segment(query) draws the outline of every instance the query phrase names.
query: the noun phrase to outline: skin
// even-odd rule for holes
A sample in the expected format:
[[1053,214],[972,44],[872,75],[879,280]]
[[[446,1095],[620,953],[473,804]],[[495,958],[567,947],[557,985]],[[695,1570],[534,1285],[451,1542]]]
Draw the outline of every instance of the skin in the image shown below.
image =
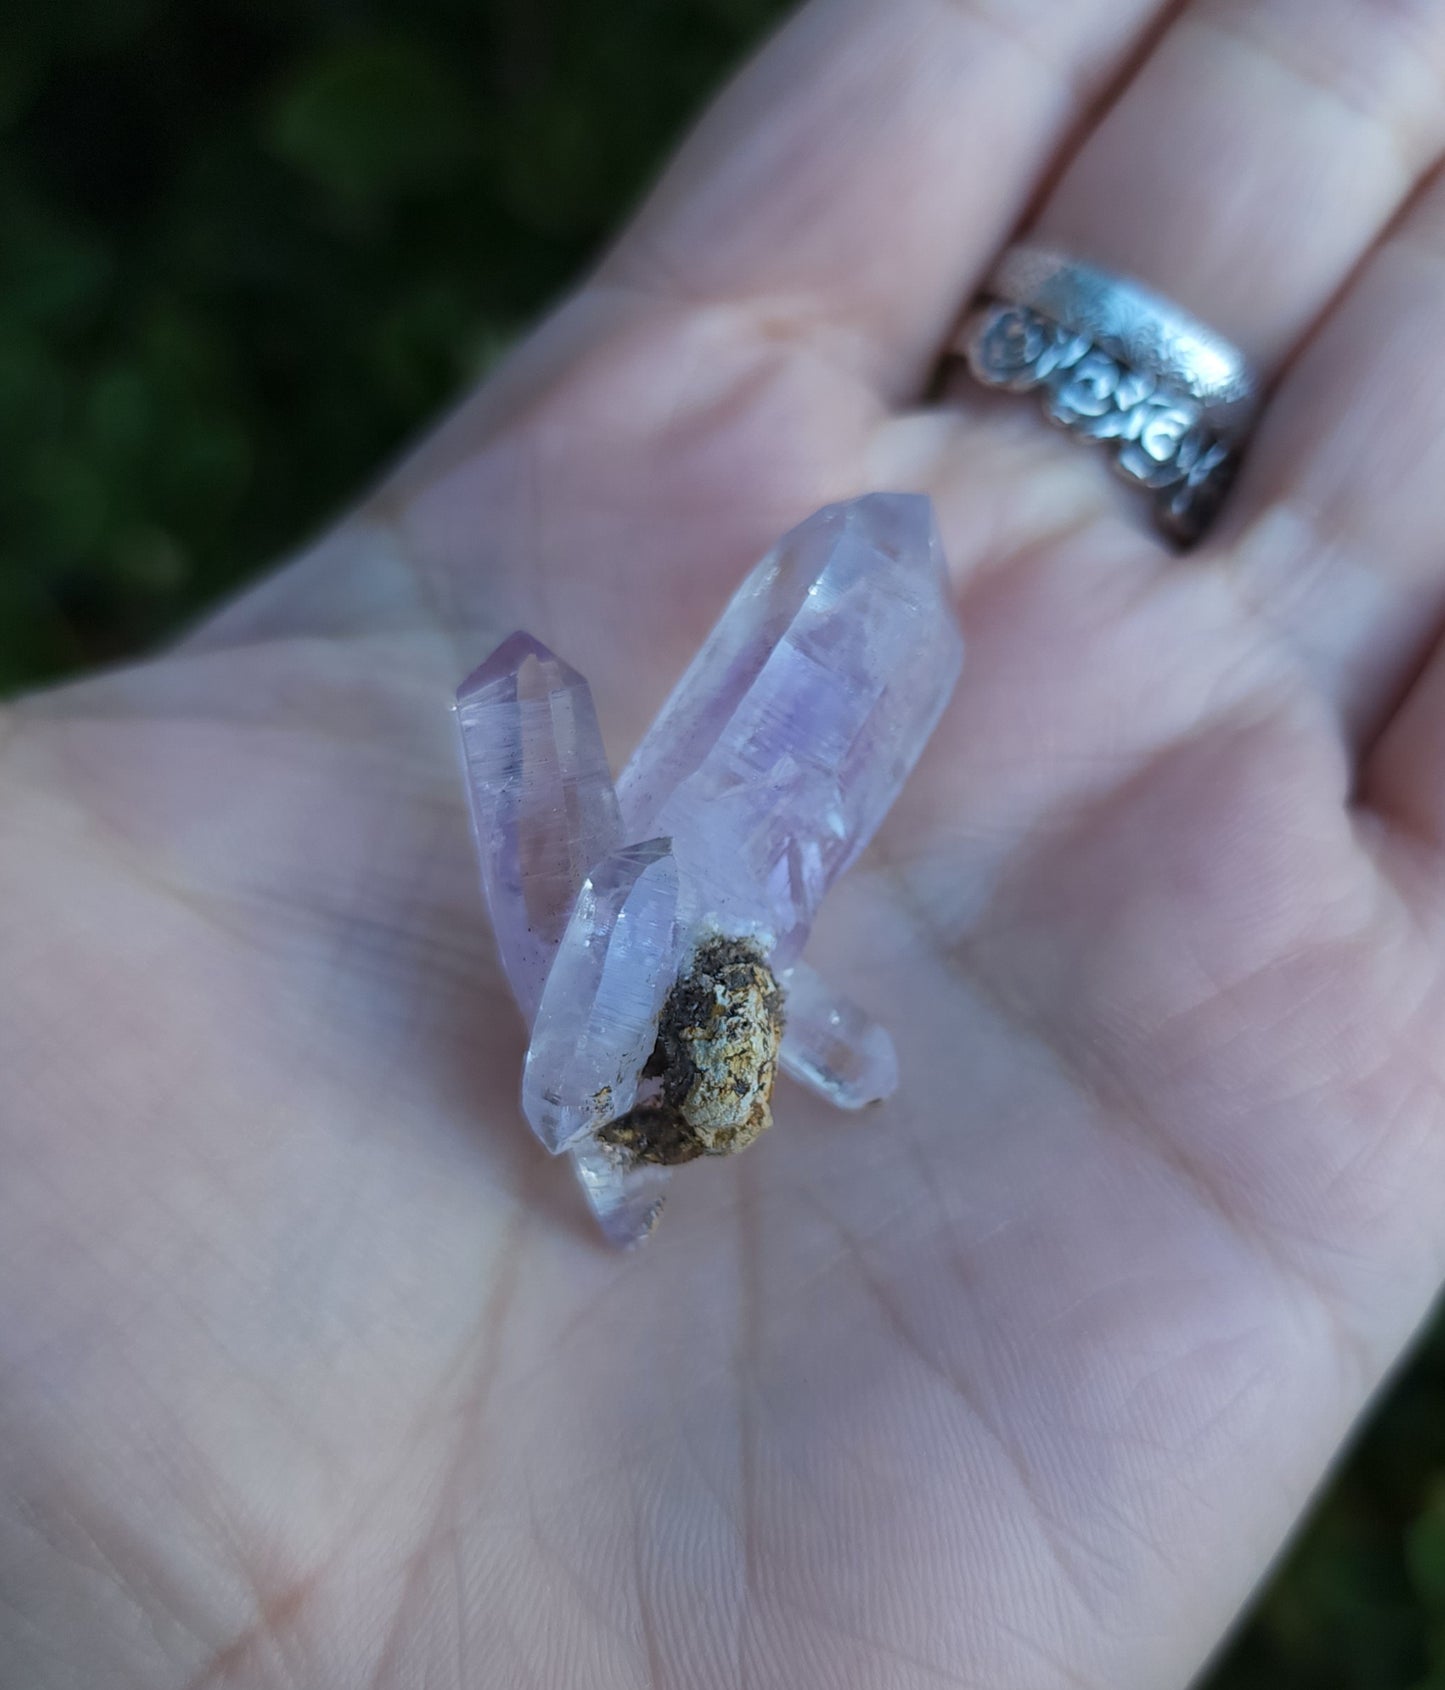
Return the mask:
[[[1445,136],[1445,6],[1386,0],[822,0],[802,13],[720,102],[612,254],[499,375],[332,533],[175,648],[138,667],[14,705],[0,732],[0,1679],[29,1687],[895,1687],[1155,1689],[1188,1681],[1244,1601],[1445,1278],[1445,665],[1433,654],[1445,604],[1445,192],[1430,179]],[[611,747],[625,753],[755,556],[823,501],[883,485],[935,494],[971,652],[955,702],[873,852],[829,903],[817,959],[897,1032],[905,1084],[886,1109],[844,1119],[785,1087],[774,1131],[737,1161],[685,1171],[653,1243],[609,1255],[515,1108],[522,1041],[481,916],[446,707],[455,681],[513,626],[529,626],[591,677]],[[1277,384],[1245,477],[1210,545],[1181,562],[1150,538],[1139,503],[1018,399],[923,391],[951,321],[1028,207],[1043,230],[1163,286],[1245,344]]]

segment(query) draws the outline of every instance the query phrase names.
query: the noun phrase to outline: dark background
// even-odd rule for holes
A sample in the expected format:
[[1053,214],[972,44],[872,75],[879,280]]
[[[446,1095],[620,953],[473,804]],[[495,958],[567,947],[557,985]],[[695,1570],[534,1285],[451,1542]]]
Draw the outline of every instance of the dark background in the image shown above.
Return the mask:
[[[143,649],[274,559],[337,509],[439,406],[475,377],[593,252],[702,97],[784,7],[775,0],[18,0],[0,5],[0,695]],[[1252,1622],[1216,1675],[1213,1690],[1445,1690],[1445,1329],[1439,1329],[1389,1397]]]

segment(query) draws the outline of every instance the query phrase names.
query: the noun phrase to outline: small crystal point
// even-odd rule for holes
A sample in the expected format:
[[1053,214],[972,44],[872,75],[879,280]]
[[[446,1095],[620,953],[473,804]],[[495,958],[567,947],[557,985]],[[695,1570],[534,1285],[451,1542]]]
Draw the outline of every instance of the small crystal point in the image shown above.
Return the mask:
[[581,676],[528,631],[518,629],[500,642],[482,663],[467,675],[457,688],[456,698],[459,703],[480,692],[484,692],[499,681],[514,683],[518,672],[526,663],[533,661],[549,666],[568,684],[582,680]]
[[934,728],[957,680],[963,650],[930,501],[920,494],[874,494],[819,511],[783,539],[744,582],[630,760],[617,788],[628,832],[669,835],[686,879],[707,888],[717,928],[755,937],[784,967],[800,953],[823,895],[874,834]]
[[547,979],[534,1025],[523,1077],[522,1109],[543,1145],[555,1154],[633,1107],[641,1071],[655,1044],[661,1007],[677,975],[683,933],[678,917],[680,876],[667,839],[657,839],[618,850],[593,868],[582,885]]
[[593,1138],[585,1138],[571,1148],[570,1155],[579,1184],[605,1237],[613,1244],[624,1249],[639,1243],[651,1233],[660,1215],[671,1175],[667,1168],[640,1162]]
[[618,805],[590,691],[584,679],[529,634],[517,632],[501,644],[458,688],[456,707],[469,798],[484,887],[500,955],[510,985],[529,1025],[535,1015],[552,956],[565,928],[578,887],[591,866],[617,847],[621,839]]
[[[590,692],[584,679],[533,637],[520,631],[501,644],[459,687],[456,706],[468,793],[483,880],[501,961],[529,1029],[534,1022],[547,974],[587,869],[616,849],[621,840],[617,803]],[[572,1162],[582,1191],[606,1238],[619,1246],[636,1242],[650,1231],[662,1206],[667,1170],[628,1166],[624,1157],[585,1140],[572,1149]]]
[[785,1028],[780,1055],[784,1071],[840,1109],[855,1110],[887,1098],[896,1088],[900,1074],[893,1037],[854,1002],[830,988],[811,967],[799,963],[784,976]]

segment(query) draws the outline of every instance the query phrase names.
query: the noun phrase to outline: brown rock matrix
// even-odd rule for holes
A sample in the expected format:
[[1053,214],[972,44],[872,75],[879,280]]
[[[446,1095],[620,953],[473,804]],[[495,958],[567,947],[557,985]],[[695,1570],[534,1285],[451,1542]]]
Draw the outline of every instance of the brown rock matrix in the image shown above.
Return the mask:
[[771,1101],[783,1024],[783,995],[762,951],[750,940],[715,935],[703,941],[668,996],[659,1023],[659,1038],[643,1074],[657,1083],[654,1095],[599,1131],[599,1137],[642,1162],[676,1165],[701,1157],[734,1154],[753,1142],[771,1123]]

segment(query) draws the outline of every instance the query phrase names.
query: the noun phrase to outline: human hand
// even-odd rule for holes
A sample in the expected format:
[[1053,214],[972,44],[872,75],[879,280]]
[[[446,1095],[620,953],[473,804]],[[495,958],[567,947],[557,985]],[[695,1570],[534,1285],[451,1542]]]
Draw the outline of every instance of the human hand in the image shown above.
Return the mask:
[[[1445,940],[1445,671],[1430,656],[1442,610],[1445,196],[1434,186],[1394,220],[1442,148],[1445,8],[1327,0],[816,1],[723,100],[600,272],[352,520],[161,659],[18,705],[1,720],[0,1245],[0,1678],[30,1687],[977,1685],[993,1690],[1182,1685],[1223,1630],[1440,1285],[1445,1129],[1438,1056]],[[846,1120],[785,1087],[774,1133],[739,1160],[683,1174],[655,1240],[626,1257],[605,1252],[515,1106],[523,1035],[490,953],[446,713],[451,686],[511,626],[528,625],[590,676],[613,747],[634,741],[750,562],[815,505],[873,487],[928,488],[937,500],[971,652],[954,705],[873,852],[832,897],[816,945],[827,971],[895,1030],[905,1080],[888,1107]],[[1155,544],[1133,499],[1021,402],[971,392],[920,404],[937,349],[994,253],[1065,158],[1038,218],[1044,234],[1157,285],[1240,341],[1280,383],[1214,540],[1183,562]],[[1118,91],[1112,84],[1170,10],[1169,31]],[[1089,139],[1070,135],[1108,90],[1108,110]]]

